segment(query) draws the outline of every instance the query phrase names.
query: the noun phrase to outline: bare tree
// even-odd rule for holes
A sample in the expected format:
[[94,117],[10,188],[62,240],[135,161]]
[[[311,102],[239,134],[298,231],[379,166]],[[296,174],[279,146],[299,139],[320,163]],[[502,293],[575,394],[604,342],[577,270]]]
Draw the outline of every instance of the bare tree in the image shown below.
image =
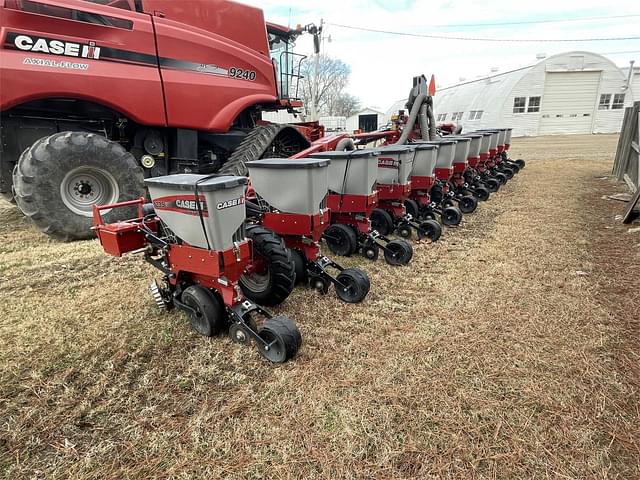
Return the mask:
[[344,111],[345,95],[344,90],[348,83],[351,71],[349,66],[339,59],[331,58],[323,53],[303,63],[301,67],[301,73],[304,77],[300,83],[301,96],[311,120],[317,120],[320,115],[337,115],[336,110]]
[[361,110],[362,106],[361,102],[359,98],[355,96],[345,92],[339,94],[333,103],[333,108],[329,115],[339,116],[343,116],[348,117],[353,115]]

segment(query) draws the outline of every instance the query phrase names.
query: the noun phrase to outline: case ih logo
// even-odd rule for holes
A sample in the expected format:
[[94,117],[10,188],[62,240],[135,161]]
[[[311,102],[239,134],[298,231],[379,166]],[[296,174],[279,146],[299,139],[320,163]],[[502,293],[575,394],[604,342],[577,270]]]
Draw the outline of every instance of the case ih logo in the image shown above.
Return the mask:
[[245,203],[245,198],[246,197],[242,196],[240,197],[235,199],[229,200],[223,202],[219,202],[217,205],[217,210],[222,210],[228,208],[237,206],[242,205]]
[[399,161],[395,159],[386,157],[380,157],[378,160],[378,167],[381,168],[399,169]]
[[9,38],[13,37],[13,45],[20,50],[38,53],[39,52],[47,54],[60,55],[82,58],[95,59],[99,59],[101,48],[96,46],[95,42],[89,42],[89,44],[83,44],[39,37],[33,37],[22,34],[9,34]]
[[206,202],[203,196],[200,195],[197,202],[194,195],[186,196],[170,196],[158,198],[153,201],[154,208],[157,210],[171,211],[173,212],[197,216],[199,216],[198,203],[203,217],[208,217],[208,211]]

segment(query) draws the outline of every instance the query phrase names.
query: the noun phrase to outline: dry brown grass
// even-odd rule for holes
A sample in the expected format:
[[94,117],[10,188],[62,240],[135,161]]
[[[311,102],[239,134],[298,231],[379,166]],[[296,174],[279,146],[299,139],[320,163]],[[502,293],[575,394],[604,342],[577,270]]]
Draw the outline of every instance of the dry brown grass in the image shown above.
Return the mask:
[[637,308],[640,282],[639,239],[613,220],[622,205],[599,197],[621,187],[596,178],[609,172],[616,139],[613,135],[516,140],[514,151],[530,161],[525,171],[468,220],[464,227],[449,231],[439,245],[418,245],[412,266],[399,270],[354,259],[344,263],[364,265],[372,277],[372,290],[364,305],[351,306],[301,289],[281,309],[299,323],[306,341],[296,361],[278,367],[260,360],[255,350],[238,348],[225,338],[203,339],[190,331],[181,313],[159,314],[145,292],[153,271],[137,258],[107,258],[95,241],[60,245],[40,235],[8,204],[0,204],[0,469],[6,478],[306,478],[577,478],[639,478],[639,353]]

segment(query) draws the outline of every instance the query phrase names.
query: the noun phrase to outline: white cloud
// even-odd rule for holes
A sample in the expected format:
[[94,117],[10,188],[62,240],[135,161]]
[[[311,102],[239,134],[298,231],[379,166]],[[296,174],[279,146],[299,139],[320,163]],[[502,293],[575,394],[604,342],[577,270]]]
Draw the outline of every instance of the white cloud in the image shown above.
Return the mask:
[[[267,20],[286,25],[326,22],[405,32],[474,37],[503,38],[592,38],[638,36],[638,17],[584,22],[575,22],[516,25],[507,27],[441,28],[432,25],[470,24],[549,19],[640,14],[637,0],[621,0],[604,5],[601,0],[516,2],[512,0],[489,0],[481,3],[468,0],[437,2],[423,0],[391,2],[357,0],[348,2],[335,0],[295,3],[289,0],[249,0],[245,2],[264,9]],[[324,48],[327,53],[343,60],[352,67],[350,92],[360,97],[365,104],[386,110],[394,101],[406,97],[411,86],[412,77],[419,74],[436,75],[437,83],[444,86],[458,82],[461,77],[471,79],[488,73],[493,66],[503,71],[534,63],[537,53],[553,54],[574,50],[584,50],[602,53],[640,50],[640,41],[549,43],[503,43],[469,42],[395,36],[347,29],[326,25],[325,37],[331,36],[331,44],[325,39]],[[297,42],[300,53],[311,53],[311,38],[302,36]],[[640,53],[611,55],[616,64],[623,65]]]

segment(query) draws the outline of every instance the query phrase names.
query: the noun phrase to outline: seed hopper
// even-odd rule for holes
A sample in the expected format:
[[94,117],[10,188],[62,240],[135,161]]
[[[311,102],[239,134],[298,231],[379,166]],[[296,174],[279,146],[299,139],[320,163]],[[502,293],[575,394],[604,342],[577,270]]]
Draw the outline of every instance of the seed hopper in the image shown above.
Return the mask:
[[430,192],[430,196],[431,204],[424,206],[419,210],[421,218],[434,218],[437,213],[440,216],[442,223],[447,226],[459,225],[462,220],[462,211],[457,207],[449,204],[446,200],[454,196],[453,192],[449,192],[449,180],[452,178],[454,170],[453,165],[456,151],[457,141],[445,139],[437,139],[439,140],[425,141],[416,140],[414,144],[424,144],[437,146],[437,152],[436,163],[434,172],[435,176]]
[[[253,341],[261,355],[273,362],[281,363],[293,357],[301,346],[301,335],[294,322],[284,316],[274,316],[267,310],[245,298],[238,284],[244,270],[252,261],[251,242],[245,238],[245,192],[247,181],[246,177],[179,174],[145,180],[153,203],[145,206],[144,198],[110,205],[93,206],[94,229],[106,253],[116,256],[131,252],[140,252],[146,261],[162,272],[162,280],[152,282],[150,289],[157,306],[164,310],[176,307],[186,313],[193,328],[201,335],[212,336],[227,330],[233,342],[246,345]],[[103,211],[133,206],[137,207],[137,217],[127,221],[105,224],[102,217]]]
[[[478,133],[489,134],[489,141],[488,150],[485,144],[483,144],[484,151],[481,151],[481,159],[483,163],[484,170],[482,174],[487,180],[493,178],[499,182],[498,188],[506,183],[510,177],[505,173],[501,171],[497,167],[498,148],[500,137],[500,131],[495,129],[488,129],[486,130],[479,130]],[[510,173],[513,177],[513,171],[509,172]]]
[[453,173],[446,182],[443,180],[441,185],[446,184],[448,190],[440,203],[444,206],[453,206],[457,205],[462,213],[472,213],[477,209],[478,202],[464,180],[464,174],[469,167],[468,160],[472,138],[461,135],[454,135],[452,136],[447,136],[446,140],[456,141],[453,162]]
[[402,238],[411,238],[414,229],[419,239],[426,238],[435,241],[440,238],[442,231],[440,224],[434,220],[418,221],[406,212],[405,203],[409,198],[411,193],[411,174],[417,149],[414,145],[388,145],[376,148],[381,152],[378,158],[377,179],[379,206],[373,210],[371,216],[372,227],[383,235],[387,235],[395,230]]
[[[291,252],[296,272],[296,283],[306,283],[326,295],[331,284],[335,286],[337,296],[343,301],[356,304],[365,298],[370,288],[370,282],[366,272],[356,268],[344,268],[337,263],[320,253],[319,241],[330,224],[330,212],[326,205],[325,199],[328,191],[328,174],[329,160],[311,158],[293,159],[271,158],[246,162],[256,195],[255,199],[247,203],[248,211],[252,221],[261,225],[281,237]],[[334,276],[329,273],[329,269],[337,270],[338,275]]]
[[501,135],[498,147],[498,153],[499,159],[503,165],[507,166],[512,169],[514,173],[518,173],[525,165],[525,161],[521,159],[513,160],[509,158],[507,152],[510,147],[511,138],[512,134],[512,128],[500,128]]
[[327,206],[330,210],[331,224],[324,233],[324,240],[331,251],[336,255],[349,256],[359,251],[367,259],[376,261],[382,249],[386,262],[392,265],[406,265],[413,257],[413,250],[410,244],[403,240],[391,240],[371,228],[371,214],[378,204],[377,175],[379,151],[371,149],[366,150],[330,151],[313,154],[310,157],[330,160],[328,171],[328,187]]

